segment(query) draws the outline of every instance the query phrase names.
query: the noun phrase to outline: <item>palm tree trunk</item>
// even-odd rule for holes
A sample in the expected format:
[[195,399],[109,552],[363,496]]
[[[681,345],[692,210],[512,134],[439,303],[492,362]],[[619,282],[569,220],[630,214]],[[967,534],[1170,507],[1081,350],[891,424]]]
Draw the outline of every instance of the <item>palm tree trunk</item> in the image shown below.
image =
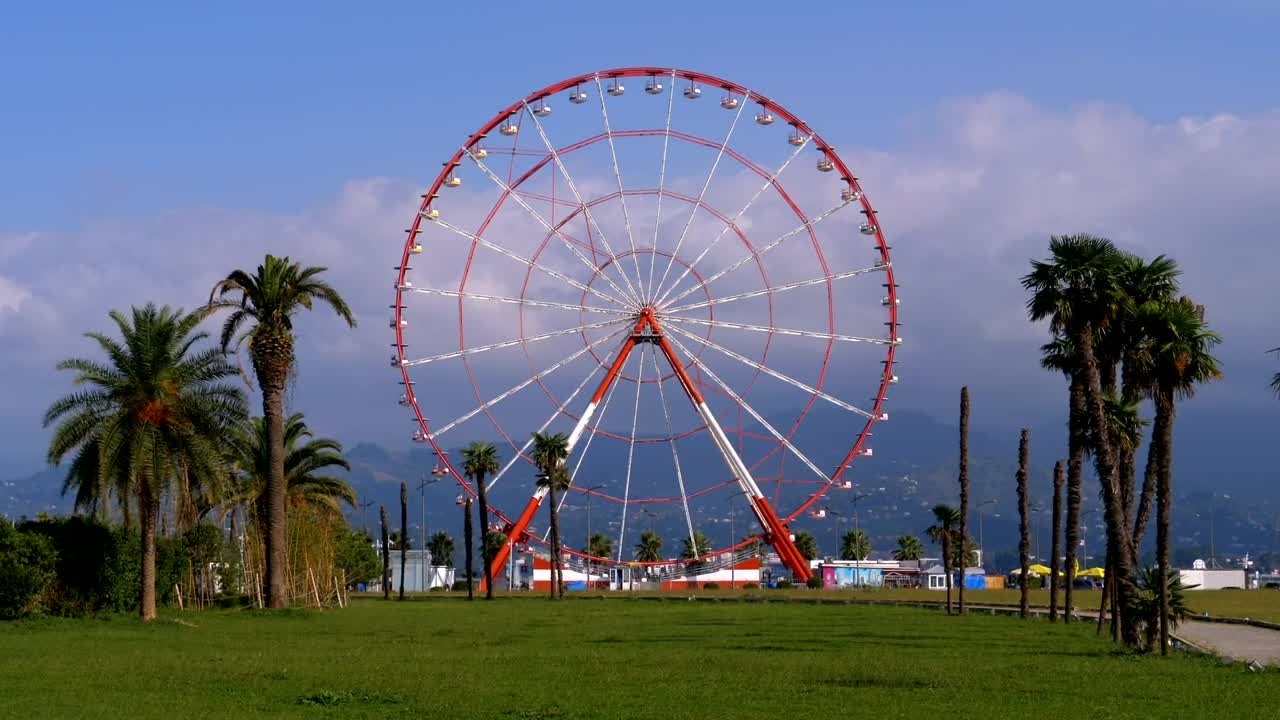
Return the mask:
[[1078,563],[1078,550],[1080,542],[1080,512],[1082,500],[1083,458],[1087,440],[1086,434],[1084,384],[1079,371],[1072,373],[1069,391],[1069,439],[1066,487],[1067,491],[1066,504],[1065,554],[1064,563],[1066,573],[1063,608],[1063,623],[1073,622],[1075,569]]
[[264,421],[267,427],[269,469],[266,485],[266,530],[265,534],[267,591],[266,603],[269,608],[281,609],[288,607],[287,572],[287,524],[285,498],[287,490],[284,463],[284,391],[288,372],[284,376],[277,378],[260,378],[263,396]]
[[1050,622],[1056,622],[1058,613],[1059,572],[1061,567],[1059,561],[1061,550],[1060,546],[1061,532],[1062,493],[1065,480],[1062,461],[1058,461],[1055,465],[1053,479],[1054,485],[1051,526],[1052,530],[1051,551],[1051,562],[1048,564],[1052,571],[1050,575],[1050,605],[1049,616]]
[[555,600],[558,596],[560,566],[559,549],[559,532],[557,506],[558,502],[556,489],[553,484],[549,489],[549,525],[551,580],[550,599]]
[[390,599],[390,577],[391,579],[388,521],[385,506],[380,506],[381,535],[382,547],[382,583],[384,601]]
[[156,520],[158,509],[150,484],[150,475],[144,471],[139,479],[138,502],[138,510],[140,522],[141,544],[141,581],[139,599],[140,620],[151,621],[156,618],[156,561],[157,557]]
[[1113,571],[1110,562],[1108,561],[1104,563],[1104,583],[1100,598],[1096,630],[1095,634],[1100,636],[1106,620],[1108,605],[1108,600],[1112,592],[1112,575]]
[[484,474],[480,473],[475,479],[477,488],[479,505],[478,507],[481,533],[481,553],[484,576],[485,600],[493,600],[493,592],[494,570],[492,566],[492,556],[489,551],[488,534],[488,514],[487,491]]
[[1133,540],[1135,554],[1137,558],[1150,518],[1152,505],[1159,482],[1159,469],[1160,459],[1165,451],[1162,445],[1166,430],[1164,426],[1169,418],[1157,412],[1153,425],[1144,472],[1142,492],[1137,502],[1136,516],[1134,525]]
[[1028,521],[1029,513],[1028,479],[1029,463],[1029,430],[1023,429],[1020,436],[1017,478],[1017,491],[1020,525],[1019,559],[1020,565],[1020,617],[1026,620],[1029,616],[1029,583],[1030,549],[1031,545]]
[[1121,620],[1120,630],[1123,641],[1128,645],[1137,646],[1139,639],[1131,614],[1127,610],[1132,606],[1133,586],[1135,567],[1129,530],[1116,478],[1114,456],[1108,433],[1102,399],[1102,392],[1098,365],[1094,350],[1093,330],[1090,325],[1084,324],[1076,329],[1076,339],[1080,354],[1085,381],[1087,406],[1096,445],[1093,455],[1097,472],[1103,491],[1108,538],[1107,543],[1108,556],[1114,558],[1116,597],[1113,607]]
[[401,527],[400,540],[400,571],[399,594],[398,599],[402,602],[405,598],[405,579],[407,556],[407,550],[409,542],[408,528],[407,487],[406,481],[402,481],[400,488]]
[[958,610],[961,615],[966,614],[965,591],[965,568],[967,564],[966,547],[968,538],[967,523],[969,504],[968,449],[968,438],[970,407],[968,386],[964,386],[961,390],[959,456],[960,514],[959,523],[960,547],[960,580],[958,598]]
[[943,551],[943,567],[945,576],[946,596],[946,611],[948,615],[952,615],[952,575],[950,534],[947,530],[943,535],[942,549]]
[[1171,526],[1172,433],[1176,409],[1172,392],[1162,388],[1157,403],[1157,416],[1164,416],[1164,421],[1161,426],[1159,469],[1159,481],[1156,491],[1157,503],[1157,531],[1156,548],[1158,572],[1158,600],[1160,653],[1167,656],[1169,645],[1169,608],[1168,581],[1170,573],[1169,538]]
[[473,553],[474,549],[472,515],[472,500],[468,497],[464,503],[464,532],[467,597],[469,601],[474,599],[473,574]]

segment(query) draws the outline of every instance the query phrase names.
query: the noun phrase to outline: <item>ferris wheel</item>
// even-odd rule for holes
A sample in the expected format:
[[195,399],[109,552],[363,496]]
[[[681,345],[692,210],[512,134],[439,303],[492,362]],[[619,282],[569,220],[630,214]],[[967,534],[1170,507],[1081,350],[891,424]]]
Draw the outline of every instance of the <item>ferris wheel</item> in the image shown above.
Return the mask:
[[[766,96],[730,81],[685,69],[642,67],[592,72],[555,83],[513,102],[482,125],[447,159],[414,214],[396,270],[392,357],[415,428],[412,438],[438,453],[441,475],[452,475],[469,495],[476,490],[447,452],[478,438],[495,442],[504,461],[487,483],[493,517],[484,519],[510,539],[493,563],[498,578],[514,544],[546,542],[538,511],[545,501],[530,454],[533,432],[567,434],[571,483],[561,508],[565,552],[601,565],[634,562],[633,545],[660,520],[673,530],[658,565],[706,559],[763,539],[795,578],[808,579],[809,564],[795,546],[792,524],[826,516],[817,503],[828,491],[851,488],[844,474],[856,458],[873,455],[868,440],[875,425],[888,419],[885,394],[893,383],[898,334],[898,289],[880,221],[853,171],[809,125]],[[725,524],[725,508],[754,520],[750,537],[731,536],[750,523]]]

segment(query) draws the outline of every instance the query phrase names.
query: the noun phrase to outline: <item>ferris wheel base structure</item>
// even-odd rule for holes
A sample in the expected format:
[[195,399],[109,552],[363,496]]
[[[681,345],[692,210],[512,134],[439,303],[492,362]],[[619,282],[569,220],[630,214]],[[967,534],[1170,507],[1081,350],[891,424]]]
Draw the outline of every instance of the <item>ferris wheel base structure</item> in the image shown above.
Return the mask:
[[[718,450],[764,531],[763,538],[772,545],[780,560],[798,581],[806,582],[813,576],[809,564],[796,547],[789,529],[783,524],[714,416],[665,336],[652,309],[645,306],[640,312],[634,327],[619,349],[614,360],[568,438],[568,450],[570,454],[588,425],[601,401],[617,378],[632,350],[639,344],[650,343],[657,347],[674,372],[685,394],[708,429]],[[527,530],[548,492],[547,487],[538,487],[517,519],[506,528],[507,541],[494,556],[490,564],[490,577],[500,577],[514,543],[523,543],[526,539]]]

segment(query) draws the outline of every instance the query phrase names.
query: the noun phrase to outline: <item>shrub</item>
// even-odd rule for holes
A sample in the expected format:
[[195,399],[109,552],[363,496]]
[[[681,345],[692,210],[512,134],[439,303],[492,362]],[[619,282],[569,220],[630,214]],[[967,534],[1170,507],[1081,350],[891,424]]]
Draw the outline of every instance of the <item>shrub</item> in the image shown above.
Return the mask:
[[22,532],[0,517],[0,619],[16,619],[40,610],[46,593],[54,581],[58,554],[52,543],[46,538],[38,535]]
[[719,590],[720,586],[717,582],[711,581],[713,582],[705,582],[702,587],[703,589],[708,590]]
[[467,587],[467,581],[464,579],[460,580],[455,580],[452,586],[452,590],[457,591],[466,591]]
[[759,589],[759,585],[754,582],[747,582],[742,585],[742,589],[747,590],[754,590]]
[[774,583],[774,588],[781,590],[787,590],[791,589],[795,586],[792,581],[786,578],[778,580]]
[[822,578],[818,576],[812,576],[806,581],[806,586],[811,589],[822,589],[824,586],[824,582]]

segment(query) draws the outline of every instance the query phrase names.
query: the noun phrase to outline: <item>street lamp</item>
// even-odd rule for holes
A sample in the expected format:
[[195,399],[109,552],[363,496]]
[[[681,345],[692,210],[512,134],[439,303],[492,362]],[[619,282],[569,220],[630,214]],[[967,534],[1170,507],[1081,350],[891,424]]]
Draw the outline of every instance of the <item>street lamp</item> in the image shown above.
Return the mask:
[[425,494],[427,486],[440,482],[444,478],[437,476],[430,479],[424,474],[421,479],[419,487],[421,502],[421,526],[421,552],[424,563],[420,577],[420,592],[429,590],[431,566],[431,560],[428,548],[428,537]]
[[[586,537],[586,554],[589,556],[593,553],[591,529],[591,505],[592,493],[596,490],[603,488],[605,484],[598,484],[586,488],[582,490],[586,495],[586,514],[587,518]],[[587,583],[589,588],[592,581],[593,563],[589,558],[587,561]],[[619,548],[619,560],[621,556],[621,548]]]
[[985,513],[982,509],[988,505],[993,505],[997,503],[997,499],[989,499],[979,503],[977,507],[978,510],[980,535],[979,540],[979,548],[981,564],[985,565],[985,550],[983,521]]
[[1042,562],[1040,536],[1038,531],[1040,522],[1036,517],[1045,510],[1044,506],[1037,503],[1030,505],[1029,510],[1033,513],[1032,522],[1032,530],[1035,540],[1035,555],[1037,560]]

